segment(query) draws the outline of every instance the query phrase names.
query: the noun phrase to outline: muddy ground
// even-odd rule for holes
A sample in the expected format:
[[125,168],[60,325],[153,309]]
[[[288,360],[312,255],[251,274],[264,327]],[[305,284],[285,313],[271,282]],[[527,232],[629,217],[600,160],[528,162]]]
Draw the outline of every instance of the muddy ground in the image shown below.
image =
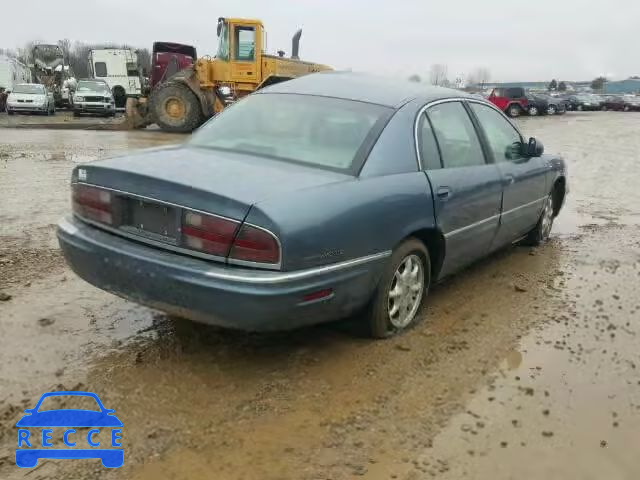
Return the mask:
[[32,129],[36,128],[59,129],[65,129],[112,130],[121,130],[126,128],[125,116],[123,112],[118,112],[115,117],[105,117],[94,115],[82,115],[79,117],[74,117],[72,111],[68,110],[57,110],[55,115],[51,116],[33,113],[19,113],[11,116],[6,114],[0,114],[0,128],[7,128]]
[[[538,249],[516,247],[505,250],[434,288],[421,323],[409,333],[385,342],[355,338],[339,326],[330,325],[283,334],[249,335],[169,320],[161,314],[103,293],[75,277],[63,264],[54,239],[54,224],[69,208],[67,180],[73,165],[131,149],[182,141],[182,137],[152,132],[103,132],[0,129],[0,291],[12,297],[0,303],[0,478],[269,479],[540,479],[640,479],[637,451],[640,437],[640,190],[636,185],[640,168],[640,114],[593,112],[520,120],[524,132],[542,139],[548,151],[559,152],[568,160],[571,190],[566,207],[556,221],[551,242]],[[106,471],[97,460],[41,461],[34,470],[19,470],[12,461],[17,441],[16,420],[43,392],[56,389],[94,390],[123,422],[124,468]]]

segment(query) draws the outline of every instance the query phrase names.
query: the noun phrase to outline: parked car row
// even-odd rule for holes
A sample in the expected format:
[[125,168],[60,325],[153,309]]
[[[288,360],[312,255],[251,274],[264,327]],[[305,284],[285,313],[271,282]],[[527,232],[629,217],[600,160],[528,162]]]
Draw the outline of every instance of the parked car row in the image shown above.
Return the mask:
[[543,93],[526,92],[524,88],[518,87],[510,87],[508,88],[496,88],[492,90],[487,99],[511,117],[517,117],[526,114],[533,116],[548,114],[546,115],[562,114],[568,111],[588,111],[603,110],[626,111],[640,111],[640,97],[623,95],[612,95],[604,96],[592,94],[575,94],[554,96]]
[[524,88],[518,87],[512,87],[508,88],[494,88],[487,99],[511,117],[517,117],[521,115],[526,114],[533,116],[546,114],[551,115],[558,114],[562,114],[566,112],[566,102],[562,99],[539,93],[527,93]]
[[[79,116],[83,114],[97,114],[107,116],[115,116],[116,111],[114,97],[107,83],[102,80],[80,80],[77,85],[76,91],[73,97],[72,105],[74,116]],[[17,113],[39,113],[49,115],[54,115],[56,111],[53,92],[47,90],[44,85],[32,83],[23,83],[15,85],[12,91],[8,93],[6,101],[6,111],[10,115]]]

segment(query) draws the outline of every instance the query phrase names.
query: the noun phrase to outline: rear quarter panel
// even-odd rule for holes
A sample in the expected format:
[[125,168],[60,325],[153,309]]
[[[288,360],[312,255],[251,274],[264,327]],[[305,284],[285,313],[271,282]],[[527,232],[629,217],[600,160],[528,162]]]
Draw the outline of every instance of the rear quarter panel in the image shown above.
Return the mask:
[[391,250],[404,238],[417,230],[434,227],[433,204],[427,179],[423,172],[413,172],[367,178],[356,178],[352,181],[316,187],[294,192],[290,195],[260,202],[252,207],[246,219],[247,222],[266,227],[278,236],[282,245],[282,269],[288,271],[302,269],[344,261]]

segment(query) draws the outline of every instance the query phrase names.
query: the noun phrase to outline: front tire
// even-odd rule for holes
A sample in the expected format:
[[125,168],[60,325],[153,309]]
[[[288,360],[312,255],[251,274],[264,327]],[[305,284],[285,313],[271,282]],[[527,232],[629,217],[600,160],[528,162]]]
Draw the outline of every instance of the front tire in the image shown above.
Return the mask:
[[534,229],[530,231],[524,241],[524,244],[534,246],[538,246],[546,242],[549,238],[555,215],[553,194],[550,194],[545,201],[544,207],[540,217]]
[[421,312],[431,281],[431,268],[429,252],[421,241],[415,238],[409,238],[399,245],[394,251],[382,277],[367,313],[366,324],[366,335],[376,338],[388,338],[414,325]]
[[152,95],[150,99],[150,110],[153,117],[162,130],[175,133],[190,133],[203,123],[204,119],[201,108],[200,103],[193,92],[185,85],[178,83],[167,83],[159,87]]
[[127,100],[126,93],[125,89],[121,86],[115,86],[112,91],[114,101],[116,108],[124,108]]
[[556,114],[557,110],[555,106],[553,105],[549,105],[547,108],[547,114],[552,115]]

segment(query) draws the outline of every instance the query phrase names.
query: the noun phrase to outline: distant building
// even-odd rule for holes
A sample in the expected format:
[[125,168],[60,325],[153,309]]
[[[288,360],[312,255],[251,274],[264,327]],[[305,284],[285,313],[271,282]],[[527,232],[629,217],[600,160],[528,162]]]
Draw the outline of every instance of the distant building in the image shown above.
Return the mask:
[[635,94],[640,93],[640,79],[625,79],[627,80],[615,81],[609,81],[605,83],[604,88],[604,94]]

